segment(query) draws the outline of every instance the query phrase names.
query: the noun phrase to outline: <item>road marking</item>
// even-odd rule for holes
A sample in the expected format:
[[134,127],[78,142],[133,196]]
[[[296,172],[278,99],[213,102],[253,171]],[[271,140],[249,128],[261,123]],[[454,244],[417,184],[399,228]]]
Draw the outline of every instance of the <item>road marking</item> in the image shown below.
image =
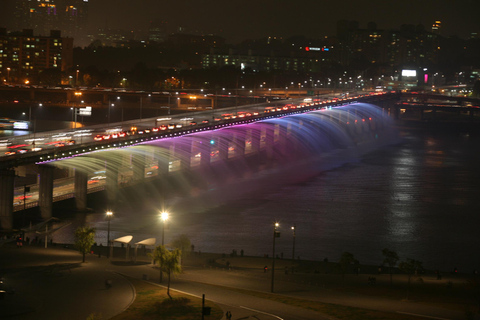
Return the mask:
[[444,320],[451,320],[447,318],[443,318],[437,317],[424,315],[411,313],[405,312],[403,312],[397,311],[397,313],[402,314],[415,316],[427,318],[431,319]]
[[241,308],[252,311],[256,312],[270,316],[271,316],[280,320],[284,320],[284,319],[278,316],[265,312],[260,311],[255,309],[247,308],[249,307],[239,306]]

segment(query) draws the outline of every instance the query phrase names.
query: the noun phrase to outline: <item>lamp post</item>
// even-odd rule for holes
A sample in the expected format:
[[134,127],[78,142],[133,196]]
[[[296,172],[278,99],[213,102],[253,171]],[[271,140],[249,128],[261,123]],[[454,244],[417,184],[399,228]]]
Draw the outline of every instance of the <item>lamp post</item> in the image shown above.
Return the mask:
[[11,68],[9,67],[7,67],[7,83],[10,84],[10,74]]
[[295,245],[296,227],[294,224],[291,228],[293,233],[293,241],[292,258],[292,264],[291,271],[292,275],[294,273],[295,257]]
[[[162,243],[161,241],[162,246],[164,246],[165,230],[165,226],[167,219],[168,221],[169,215],[168,213],[164,211],[164,212],[161,213],[160,217],[163,223],[162,224]],[[163,273],[164,272],[160,271],[160,284],[163,280]]]
[[111,211],[107,211],[106,213],[108,222],[107,235],[107,258],[110,258],[110,224],[111,218],[113,214],[113,212]]
[[77,97],[76,102],[74,105],[73,111],[74,115],[74,130],[76,130],[77,124],[77,115],[78,103],[78,99],[82,96],[82,92],[78,91],[77,91],[74,93],[76,97]]
[[280,234],[277,230],[278,226],[279,228],[279,223],[275,223],[274,225],[273,232],[273,241],[272,266],[271,285],[271,291],[273,294],[274,290],[274,280],[275,262],[275,239],[280,236]]

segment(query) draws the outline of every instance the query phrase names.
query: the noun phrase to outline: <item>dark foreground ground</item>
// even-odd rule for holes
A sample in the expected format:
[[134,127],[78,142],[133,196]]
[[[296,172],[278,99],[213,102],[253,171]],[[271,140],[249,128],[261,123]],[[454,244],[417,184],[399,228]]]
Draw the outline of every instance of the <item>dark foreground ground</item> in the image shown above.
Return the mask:
[[[139,250],[138,255],[126,258],[125,251],[118,247],[111,260],[105,257],[105,248],[96,247],[87,257],[86,263],[81,263],[81,255],[68,245],[52,245],[47,248],[33,245],[17,248],[13,242],[0,247],[0,274],[3,280],[0,304],[0,319],[85,319],[93,313],[102,314],[105,320],[120,313],[129,306],[135,297],[135,291],[126,276],[158,283],[160,273],[151,263],[149,257]],[[428,271],[412,276],[408,286],[408,276],[395,270],[390,285],[390,274],[377,266],[362,266],[355,270],[350,265],[344,275],[335,262],[296,261],[292,275],[292,260],[275,259],[275,297],[290,300],[297,299],[319,303],[325,303],[385,312],[393,315],[404,314],[405,318],[415,315],[422,319],[477,319],[480,287],[478,276],[473,274],[444,274],[439,277],[434,272]],[[234,319],[241,319],[256,314],[257,319],[272,319],[271,314],[284,319],[337,319],[319,313],[281,303],[276,306],[270,306],[271,301],[257,295],[270,293],[272,259],[193,252],[185,257],[183,263],[183,272],[172,280],[172,288],[201,296],[201,292],[215,289],[206,296],[212,299],[224,310],[234,310]],[[240,302],[236,296],[239,289],[257,297]],[[108,278],[115,284],[110,288],[104,287]],[[203,285],[216,289],[198,288]],[[258,311],[266,310],[269,316]]]

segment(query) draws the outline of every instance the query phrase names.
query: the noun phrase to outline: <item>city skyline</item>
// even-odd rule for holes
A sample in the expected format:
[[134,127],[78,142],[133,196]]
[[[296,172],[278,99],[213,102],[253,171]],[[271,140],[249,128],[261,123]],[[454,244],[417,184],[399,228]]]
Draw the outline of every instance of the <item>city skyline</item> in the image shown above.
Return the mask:
[[[307,0],[279,4],[270,0],[257,3],[250,0],[243,1],[241,5],[237,3],[225,3],[217,0],[190,2],[185,0],[177,1],[166,1],[160,4],[153,0],[144,0],[140,2],[131,0],[89,0],[88,21],[84,32],[91,33],[100,28],[129,30],[139,35],[146,34],[150,23],[157,20],[167,21],[169,33],[176,32],[180,26],[189,33],[215,34],[226,38],[229,43],[237,43],[247,39],[256,39],[268,36],[287,37],[298,35],[314,38],[336,35],[337,20],[354,20],[359,22],[360,28],[366,28],[368,22],[375,22],[378,29],[397,29],[403,24],[421,24],[429,31],[436,20],[442,21],[440,32],[443,36],[457,36],[464,39],[469,37],[471,33],[480,31],[480,21],[473,16],[479,6],[474,0],[449,1],[445,0],[427,0],[421,2],[410,0],[393,2],[373,0],[367,5],[352,1],[323,2]],[[15,0],[5,0],[0,16],[1,25],[13,31],[13,16],[9,14],[15,5]]]

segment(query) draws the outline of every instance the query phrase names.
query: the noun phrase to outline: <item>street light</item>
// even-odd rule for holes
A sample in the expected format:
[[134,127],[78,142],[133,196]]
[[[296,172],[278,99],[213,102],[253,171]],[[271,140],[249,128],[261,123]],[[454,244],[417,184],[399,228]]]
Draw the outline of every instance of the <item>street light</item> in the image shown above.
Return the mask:
[[279,223],[276,222],[274,225],[273,232],[273,241],[272,266],[271,286],[271,291],[273,294],[274,290],[274,280],[275,262],[275,239],[278,237],[280,237],[280,232],[277,231],[278,226],[279,228]]
[[162,234],[162,247],[164,244],[165,228],[166,221],[167,221],[169,217],[169,213],[165,212],[162,212],[160,216],[161,220],[163,221]]
[[[168,213],[164,211],[160,215],[161,220],[163,221],[162,228],[162,246],[164,246],[165,228],[166,221],[167,221],[169,217],[169,213]],[[163,280],[163,273],[160,269],[160,284]]]
[[113,212],[111,211],[107,211],[106,213],[108,222],[107,241],[107,258],[110,258],[110,224],[111,218],[113,214]]
[[291,271],[292,275],[294,273],[295,257],[295,245],[296,227],[294,224],[291,228],[293,233],[293,241],[292,258],[292,264]]

